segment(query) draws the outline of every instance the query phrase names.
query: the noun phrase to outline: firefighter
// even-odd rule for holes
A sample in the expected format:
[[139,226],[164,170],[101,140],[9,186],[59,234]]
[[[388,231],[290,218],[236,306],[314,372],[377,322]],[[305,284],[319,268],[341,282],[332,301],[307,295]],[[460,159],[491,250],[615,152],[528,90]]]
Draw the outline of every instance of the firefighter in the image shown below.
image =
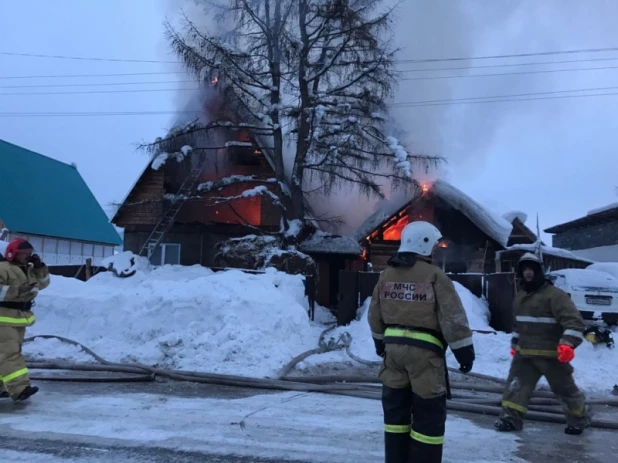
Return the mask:
[[573,368],[570,364],[574,357],[574,349],[583,342],[585,326],[581,315],[571,300],[568,294],[557,288],[545,278],[543,267],[539,257],[531,253],[525,253],[518,263],[518,276],[521,282],[521,288],[514,299],[515,331],[512,338],[511,353],[513,359],[503,397],[502,406],[503,410],[499,419],[495,424],[497,430],[505,432],[523,429],[523,420],[530,399],[540,378],[545,376],[553,392],[560,399],[567,423],[565,433],[578,436],[589,425],[590,419],[583,394],[573,380]]
[[34,325],[35,317],[31,310],[38,290],[46,288],[50,283],[50,278],[48,269],[37,254],[33,254],[33,246],[27,241],[20,238],[11,241],[6,248],[5,255],[5,261],[0,262],[0,397],[9,397],[15,401],[22,401],[27,399],[38,391],[37,387],[31,386],[26,365],[21,353],[26,327]]
[[471,332],[466,314],[452,281],[437,267],[430,263],[433,250],[442,237],[438,229],[428,222],[418,221],[409,224],[403,229],[401,243],[397,253],[389,259],[388,266],[381,274],[373,293],[369,311],[369,322],[377,353],[384,358],[379,376],[383,384],[382,400],[385,429],[385,463],[403,463],[412,462],[441,463],[445,429],[447,392],[448,388],[445,354],[448,344],[460,365],[460,371],[466,373],[471,371],[475,357]]

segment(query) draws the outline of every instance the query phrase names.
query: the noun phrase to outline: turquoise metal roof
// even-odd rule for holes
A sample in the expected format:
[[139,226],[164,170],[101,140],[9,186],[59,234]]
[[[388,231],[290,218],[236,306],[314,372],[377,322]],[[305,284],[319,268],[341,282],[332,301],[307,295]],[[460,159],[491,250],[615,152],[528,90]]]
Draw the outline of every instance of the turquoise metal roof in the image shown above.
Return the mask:
[[121,245],[122,240],[104,211],[75,167],[9,143],[0,139],[0,218],[9,230],[26,234],[39,235],[105,244]]

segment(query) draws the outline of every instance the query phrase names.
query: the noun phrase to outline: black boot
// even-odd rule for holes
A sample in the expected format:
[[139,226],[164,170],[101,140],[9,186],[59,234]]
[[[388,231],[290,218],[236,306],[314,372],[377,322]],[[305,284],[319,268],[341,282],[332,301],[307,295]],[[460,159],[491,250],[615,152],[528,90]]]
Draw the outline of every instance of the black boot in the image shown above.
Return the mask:
[[566,434],[571,435],[580,435],[582,434],[584,429],[581,427],[571,426],[567,426],[564,431]]
[[517,430],[515,426],[509,421],[502,418],[500,419],[494,423],[494,426],[498,432],[512,432]]
[[20,394],[16,400],[18,401],[22,401],[26,400],[38,392],[39,388],[35,386],[27,386]]

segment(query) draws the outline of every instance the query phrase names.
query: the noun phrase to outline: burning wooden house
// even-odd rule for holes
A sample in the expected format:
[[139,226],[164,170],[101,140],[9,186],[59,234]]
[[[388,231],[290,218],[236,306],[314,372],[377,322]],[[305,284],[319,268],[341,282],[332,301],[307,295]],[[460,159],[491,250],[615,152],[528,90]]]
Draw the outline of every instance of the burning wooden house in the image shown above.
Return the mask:
[[235,108],[218,93],[206,90],[201,105],[206,122],[215,120],[221,122],[214,128],[204,131],[204,122],[183,128],[176,137],[172,130],[158,153],[150,161],[133,186],[113,217],[112,222],[125,230],[124,249],[143,255],[148,255],[153,264],[173,264],[214,266],[219,244],[229,238],[240,237],[253,233],[273,232],[279,230],[285,209],[273,193],[283,188],[274,178],[274,164],[259,135],[248,130],[239,130],[240,122]]
[[533,244],[536,240],[536,235],[517,217],[503,217],[489,211],[467,195],[445,181],[438,180],[431,184],[424,184],[419,192],[411,199],[393,200],[370,216],[356,231],[355,236],[365,248],[367,261],[376,272],[384,269],[387,261],[398,249],[403,228],[409,223],[418,220],[423,220],[434,224],[443,233],[443,239],[434,255],[434,263],[448,273],[491,273],[496,271],[496,252],[517,244]]

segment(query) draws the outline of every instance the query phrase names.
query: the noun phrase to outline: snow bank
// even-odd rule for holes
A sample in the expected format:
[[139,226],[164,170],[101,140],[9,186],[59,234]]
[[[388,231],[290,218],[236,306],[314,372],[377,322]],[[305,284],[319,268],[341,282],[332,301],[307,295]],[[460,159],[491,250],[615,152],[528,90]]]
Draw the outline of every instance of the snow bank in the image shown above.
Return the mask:
[[[617,279],[618,279],[618,262],[601,262],[595,263],[586,268],[586,270],[593,270],[607,273]],[[0,250],[1,253],[1,247]]]
[[526,223],[528,216],[526,212],[515,210],[517,211],[510,211],[502,215],[502,217],[510,223],[512,223],[516,218],[518,219],[524,224]]
[[[36,306],[37,322],[28,334],[53,334],[68,337],[84,344],[108,360],[121,362],[132,361],[182,369],[262,377],[276,374],[280,368],[295,356],[316,346],[320,328],[309,321],[302,277],[270,270],[263,274],[255,275],[236,270],[215,273],[202,267],[163,266],[153,269],[140,270],[131,278],[117,278],[110,271],[99,274],[86,283],[53,275],[50,287],[40,293]],[[55,341],[39,340],[25,346],[25,353],[37,358],[57,358],[80,361],[91,361],[90,357],[75,348],[65,346]]]
[[[576,357],[572,364],[575,369],[575,378],[579,386],[587,392],[593,394],[608,394],[618,382],[618,351],[608,348],[604,345],[595,346],[585,341],[576,351]],[[473,372],[506,379],[511,364],[510,347],[511,335],[506,333],[487,334],[475,332],[473,336],[476,356]],[[357,319],[348,326],[339,328],[333,332],[332,337],[336,339],[344,332],[348,332],[352,337],[351,352],[357,356],[368,361],[381,361],[376,354],[367,319],[370,297],[359,310]],[[489,324],[489,312],[486,302],[478,298],[456,281],[455,286],[465,308],[472,330],[493,331]],[[309,367],[322,363],[351,362],[344,352],[334,352],[311,357],[298,366],[302,368]],[[447,364],[455,369],[459,366],[450,348],[447,353]],[[614,329],[614,337],[618,340],[618,329]],[[543,379],[540,384],[547,384]]]

